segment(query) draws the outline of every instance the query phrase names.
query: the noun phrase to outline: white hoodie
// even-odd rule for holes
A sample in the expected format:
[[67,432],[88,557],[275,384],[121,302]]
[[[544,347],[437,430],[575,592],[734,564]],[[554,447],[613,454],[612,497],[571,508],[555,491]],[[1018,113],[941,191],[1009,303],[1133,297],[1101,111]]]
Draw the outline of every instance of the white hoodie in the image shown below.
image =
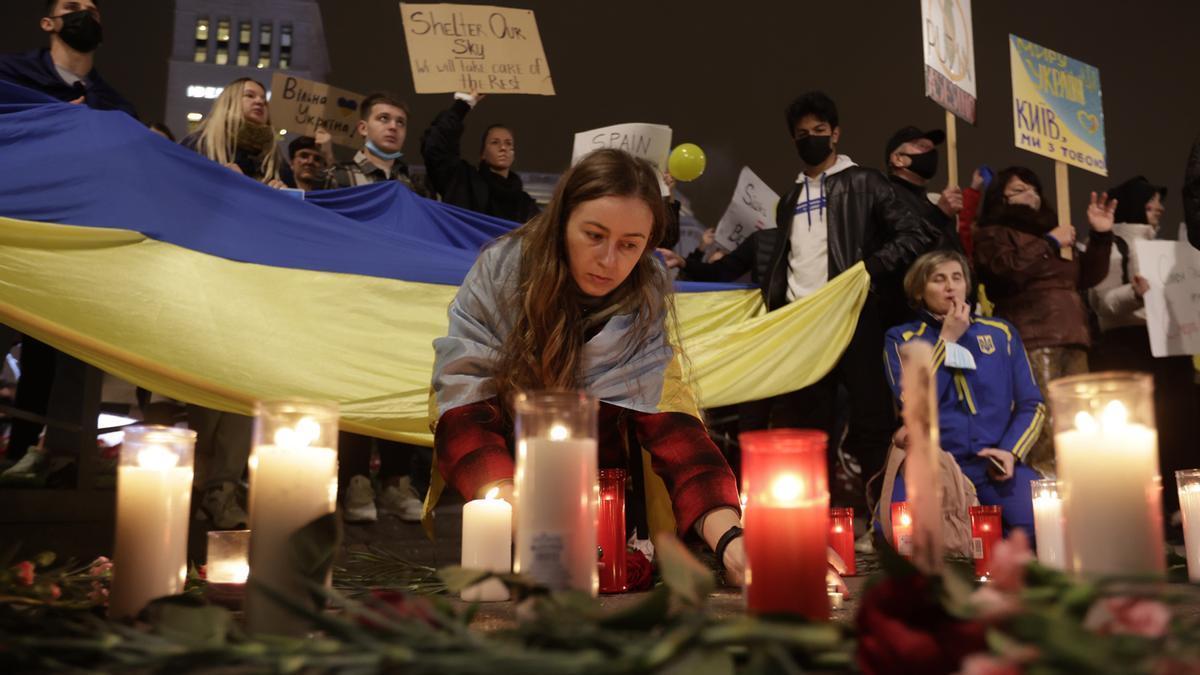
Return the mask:
[[[1144,302],[1134,291],[1131,283],[1122,283],[1122,260],[1118,247],[1114,244],[1112,248],[1108,273],[1104,280],[1089,291],[1089,298],[1098,318],[1101,330],[1105,331],[1124,326],[1144,326],[1146,322]],[[1135,242],[1142,240],[1153,240],[1157,232],[1153,226],[1145,224],[1119,223],[1114,225],[1113,233],[1127,242],[1129,246],[1128,273],[1130,280],[1140,272],[1136,254]]]
[[820,289],[828,280],[827,231],[827,200],[825,182],[828,177],[856,165],[847,155],[838,155],[834,164],[817,178],[811,178],[801,172],[796,181],[800,190],[791,225],[787,300],[791,302],[805,297]]

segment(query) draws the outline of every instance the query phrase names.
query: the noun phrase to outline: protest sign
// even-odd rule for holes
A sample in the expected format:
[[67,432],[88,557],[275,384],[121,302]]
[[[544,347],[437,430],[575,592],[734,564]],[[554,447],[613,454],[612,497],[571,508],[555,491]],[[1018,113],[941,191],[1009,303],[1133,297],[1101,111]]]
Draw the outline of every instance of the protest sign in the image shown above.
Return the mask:
[[416,93],[470,92],[551,95],[555,93],[534,13],[529,10],[481,5],[421,4],[399,3]]
[[270,108],[271,120],[276,128],[306,135],[313,135],[317,128],[325,128],[331,135],[334,142],[346,146],[357,146],[362,142],[356,135],[357,123],[360,119],[358,108],[364,97],[359,94],[321,83],[277,72],[272,76]]
[[1014,110],[1014,139],[1017,147],[1104,176],[1108,175],[1099,69],[1010,34],[1010,59]]
[[732,199],[716,228],[715,241],[726,250],[732,251],[756,230],[776,228],[775,211],[780,197],[748,167],[743,167]]
[[922,0],[923,44],[925,76],[925,94],[947,110],[969,123],[975,123],[977,101],[971,4],[969,0]]
[[1135,242],[1139,274],[1149,281],[1150,289],[1144,297],[1147,323],[1152,354],[1157,357],[1200,354],[1200,252],[1186,243],[1142,240]]
[[603,148],[613,148],[620,149],[651,162],[662,172],[666,171],[672,135],[672,129],[665,125],[642,123],[626,123],[575,133],[571,164],[573,164],[592,151]]

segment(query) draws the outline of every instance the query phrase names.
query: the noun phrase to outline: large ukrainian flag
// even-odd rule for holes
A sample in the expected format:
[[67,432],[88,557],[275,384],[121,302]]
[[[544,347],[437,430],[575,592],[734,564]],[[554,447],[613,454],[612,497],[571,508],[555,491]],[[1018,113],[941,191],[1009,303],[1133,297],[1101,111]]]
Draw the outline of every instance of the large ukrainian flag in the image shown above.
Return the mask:
[[[418,197],[396,183],[308,194],[303,200],[244,178],[152,133],[127,115],[58,102],[0,81],[0,320],[106,371],[163,395],[215,408],[248,414],[256,400],[301,396],[337,400],[346,430],[431,445],[427,406],[435,337],[446,334],[447,306],[482,246],[516,225]],[[808,299],[766,315],[758,291],[732,285],[682,284],[676,300],[690,377],[705,408],[777,395],[817,381],[836,363],[851,335],[870,282],[860,264]]]

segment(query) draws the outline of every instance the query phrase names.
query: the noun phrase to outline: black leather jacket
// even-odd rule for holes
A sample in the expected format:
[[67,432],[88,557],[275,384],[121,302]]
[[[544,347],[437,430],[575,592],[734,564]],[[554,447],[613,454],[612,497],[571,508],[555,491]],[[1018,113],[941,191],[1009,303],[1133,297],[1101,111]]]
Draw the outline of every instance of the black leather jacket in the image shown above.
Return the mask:
[[[903,297],[899,285],[905,271],[919,255],[933,248],[940,236],[939,230],[923,219],[907,204],[897,197],[888,179],[876,170],[854,166],[826,178],[828,275],[831,279],[863,259],[872,280],[872,288],[888,298]],[[700,281],[731,281],[750,271],[755,282],[759,284],[769,311],[787,305],[787,282],[791,227],[799,192],[798,184],[778,203],[776,228],[755,232],[734,251],[715,263],[704,263],[689,258],[684,270],[688,279]]]

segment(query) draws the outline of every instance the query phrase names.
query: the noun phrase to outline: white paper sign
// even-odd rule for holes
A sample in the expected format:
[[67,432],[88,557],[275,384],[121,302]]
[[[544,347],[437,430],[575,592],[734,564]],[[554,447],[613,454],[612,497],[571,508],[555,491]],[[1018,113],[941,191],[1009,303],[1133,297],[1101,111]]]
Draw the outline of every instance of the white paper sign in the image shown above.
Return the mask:
[[1137,241],[1135,245],[1140,274],[1148,280],[1151,289],[1144,297],[1152,354],[1157,357],[1200,354],[1200,252],[1188,244],[1164,241]]
[[624,150],[637,157],[643,158],[651,162],[662,172],[667,171],[667,161],[671,147],[672,129],[665,125],[641,123],[626,123],[575,133],[572,157],[572,165],[590,152],[604,148],[614,148]]
[[970,0],[947,1],[943,0],[922,0],[923,46],[926,81],[925,94],[970,124],[976,121],[976,87],[972,20]]
[[778,195],[748,167],[743,167],[732,199],[716,228],[715,239],[718,244],[727,250],[732,251],[756,230],[776,228],[775,212],[779,199]]

